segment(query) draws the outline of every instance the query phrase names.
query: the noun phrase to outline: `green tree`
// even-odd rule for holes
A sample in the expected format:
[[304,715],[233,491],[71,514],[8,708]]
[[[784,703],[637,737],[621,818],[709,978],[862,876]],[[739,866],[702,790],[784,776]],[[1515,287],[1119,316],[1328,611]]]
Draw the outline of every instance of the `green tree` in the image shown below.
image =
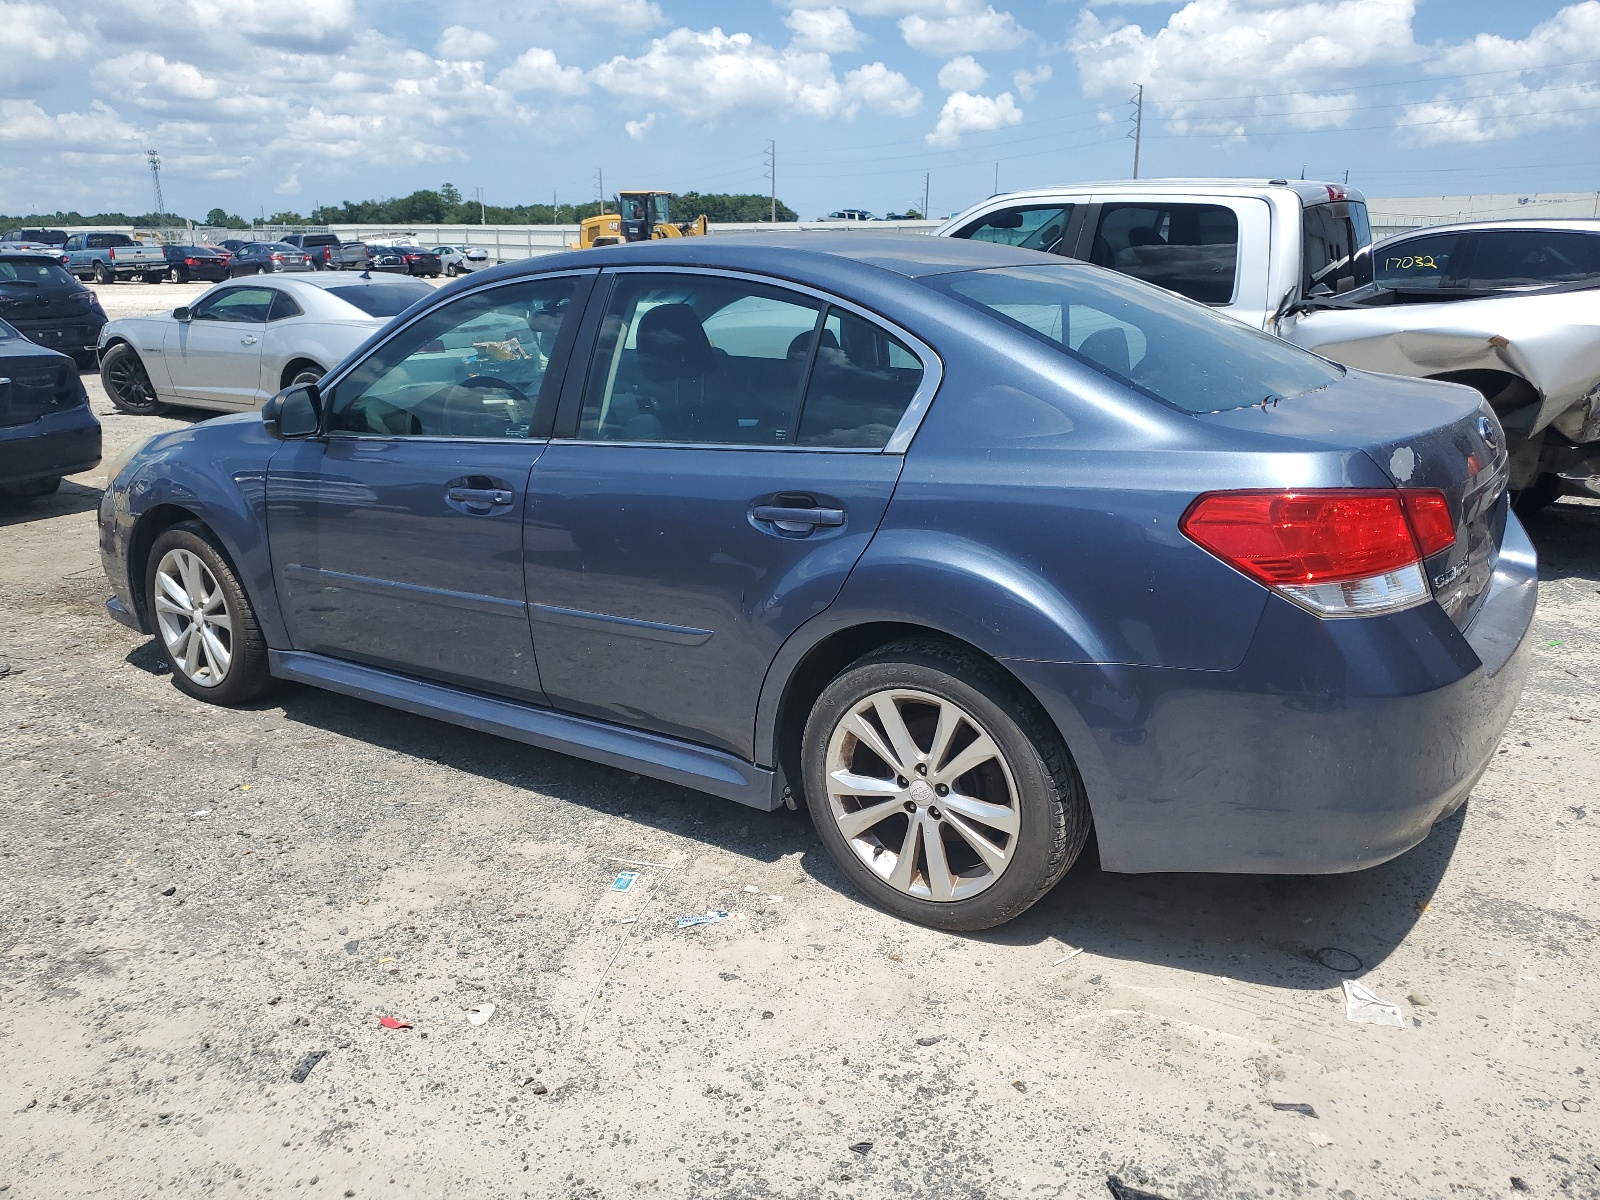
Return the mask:
[[204,224],[209,227],[235,229],[242,229],[248,227],[249,223],[243,218],[235,214],[231,214],[221,207],[215,207],[206,214]]
[[462,196],[460,192],[452,183],[446,182],[439,190],[439,195],[444,204],[450,206],[459,206],[462,202]]

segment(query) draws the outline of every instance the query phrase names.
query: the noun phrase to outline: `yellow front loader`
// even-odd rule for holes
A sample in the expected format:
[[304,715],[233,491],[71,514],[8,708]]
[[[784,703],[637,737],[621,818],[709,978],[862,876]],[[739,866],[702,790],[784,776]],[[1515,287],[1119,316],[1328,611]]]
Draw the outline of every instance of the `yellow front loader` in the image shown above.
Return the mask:
[[688,222],[674,223],[670,216],[671,193],[660,191],[623,191],[617,197],[618,213],[602,213],[581,221],[577,248],[587,248],[648,240],[706,235],[709,231],[708,218],[703,214]]

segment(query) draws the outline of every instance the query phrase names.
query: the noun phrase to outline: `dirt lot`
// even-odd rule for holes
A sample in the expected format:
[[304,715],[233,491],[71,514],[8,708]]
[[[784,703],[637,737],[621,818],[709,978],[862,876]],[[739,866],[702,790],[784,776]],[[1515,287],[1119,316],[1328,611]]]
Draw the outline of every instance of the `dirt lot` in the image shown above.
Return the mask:
[[[1108,1175],[1167,1197],[1599,1197],[1600,711],[1600,505],[1566,500],[1530,525],[1544,561],[1535,668],[1498,760],[1463,811],[1408,856],[1359,876],[1306,878],[1104,875],[1090,858],[1026,918],[987,936],[951,936],[896,922],[850,895],[801,814],[763,815],[663,784],[293,685],[250,712],[205,708],[176,692],[153,645],[108,620],[93,528],[101,474],[88,473],[46,500],[0,514],[0,1200],[94,1196],[707,1197],[1106,1197]],[[1399,1030],[1347,1022],[1339,984],[1351,974],[1406,1011]],[[110,459],[132,440],[197,416],[119,417],[90,380]],[[121,285],[104,289],[113,312],[174,306],[202,289]],[[714,908],[733,914],[724,923],[679,931],[677,917]],[[607,890],[621,869],[642,871],[631,892]]]

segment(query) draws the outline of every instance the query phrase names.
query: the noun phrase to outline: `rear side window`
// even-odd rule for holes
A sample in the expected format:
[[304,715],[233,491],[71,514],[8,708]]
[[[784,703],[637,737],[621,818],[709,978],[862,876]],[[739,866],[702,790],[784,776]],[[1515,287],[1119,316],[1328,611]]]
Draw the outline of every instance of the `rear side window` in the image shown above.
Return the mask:
[[287,292],[275,289],[267,320],[276,321],[291,317],[302,315],[304,310]]
[[923,365],[903,342],[872,321],[808,296],[753,281],[678,273],[619,275],[611,293],[589,369],[577,437],[587,440],[793,447],[879,449],[886,445],[922,380]]
[[1259,331],[1126,278],[1090,272],[1080,267],[1042,265],[929,276],[921,281],[1155,398],[1191,412],[1221,411],[1286,399],[1325,387],[1343,376],[1342,368]]
[[1340,201],[1307,206],[1303,211],[1303,264],[1302,295],[1341,294],[1366,283],[1366,259],[1357,259],[1357,252],[1371,241],[1365,204],[1357,202]]
[[398,315],[416,302],[433,294],[434,289],[424,283],[395,283],[389,284],[347,285],[327,289],[328,294],[353,306],[369,316],[386,318]]
[[1461,234],[1446,233],[1415,238],[1373,251],[1372,259],[1374,282],[1382,290],[1435,290],[1445,285],[1444,281],[1451,275],[1451,267],[1456,261]]
[[1091,246],[1090,261],[1206,304],[1225,305],[1232,301],[1237,270],[1238,222],[1233,209],[1221,205],[1178,203],[1128,203],[1103,206]]
[[1012,207],[989,214],[959,231],[953,236],[971,240],[991,242],[1054,253],[1061,253],[1061,242],[1073,210],[1072,204]]
[[1476,234],[1470,262],[1466,264],[1467,276],[1458,285],[1474,289],[1489,289],[1561,284],[1600,277],[1600,235],[1566,231],[1545,231],[1529,229],[1484,231]]

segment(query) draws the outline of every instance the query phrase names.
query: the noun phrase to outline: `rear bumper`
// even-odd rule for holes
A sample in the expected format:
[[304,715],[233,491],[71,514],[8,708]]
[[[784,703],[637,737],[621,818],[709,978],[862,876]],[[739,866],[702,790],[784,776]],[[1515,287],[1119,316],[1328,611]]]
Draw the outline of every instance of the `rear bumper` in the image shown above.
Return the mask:
[[1104,868],[1124,872],[1339,873],[1375,866],[1419,844],[1438,820],[1456,809],[1489,765],[1525,682],[1537,578],[1536,555],[1513,517],[1489,595],[1467,630],[1459,632],[1435,603],[1386,617],[1322,621],[1275,597],[1268,604],[1248,655],[1234,672],[1207,672],[1008,660],[1007,664],[1038,697],[1073,744],[1089,793]]
[[31,341],[62,353],[77,354],[93,351],[97,347],[101,331],[107,322],[104,316],[92,310],[72,317],[46,321],[15,320],[10,322],[16,329]]
[[101,456],[101,427],[86,404],[74,408],[49,414],[26,424],[0,427],[0,486],[8,485],[73,474],[91,469],[99,463]]

